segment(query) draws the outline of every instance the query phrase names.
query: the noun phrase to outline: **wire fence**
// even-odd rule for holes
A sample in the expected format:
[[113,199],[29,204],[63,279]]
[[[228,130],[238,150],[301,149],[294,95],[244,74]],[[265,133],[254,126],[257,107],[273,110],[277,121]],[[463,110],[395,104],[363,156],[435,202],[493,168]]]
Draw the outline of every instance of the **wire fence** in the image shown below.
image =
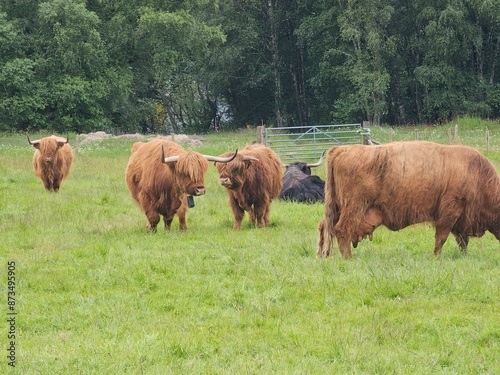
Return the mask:
[[466,128],[462,128],[458,125],[450,127],[444,127],[440,126],[432,127],[399,127],[393,128],[380,126],[371,128],[371,135],[377,142],[384,143],[399,141],[424,140],[444,144],[458,144],[467,145],[477,149],[483,152],[500,152],[500,127],[496,126],[490,129],[486,128],[482,129],[477,128],[473,129]]

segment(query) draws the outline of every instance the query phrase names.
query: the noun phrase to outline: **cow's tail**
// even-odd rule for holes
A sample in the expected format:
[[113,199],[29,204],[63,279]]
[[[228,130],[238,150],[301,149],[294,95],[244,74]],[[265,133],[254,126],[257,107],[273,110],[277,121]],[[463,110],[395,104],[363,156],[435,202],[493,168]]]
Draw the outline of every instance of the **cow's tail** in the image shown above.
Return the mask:
[[326,168],[325,192],[325,213],[323,218],[319,223],[318,227],[319,235],[317,254],[318,257],[326,257],[330,256],[332,252],[333,242],[335,237],[334,232],[334,228],[339,219],[340,214],[336,194],[334,174],[334,162],[333,155],[334,147],[328,153]]

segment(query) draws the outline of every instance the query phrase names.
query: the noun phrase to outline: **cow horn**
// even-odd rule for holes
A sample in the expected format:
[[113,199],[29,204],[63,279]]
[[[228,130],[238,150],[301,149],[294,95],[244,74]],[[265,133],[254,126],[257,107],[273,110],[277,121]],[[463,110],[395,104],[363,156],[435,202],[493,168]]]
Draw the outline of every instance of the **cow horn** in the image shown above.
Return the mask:
[[165,157],[164,152],[164,148],[162,144],[162,149],[161,162],[164,163],[168,163],[177,162],[179,159],[179,155],[167,157]]
[[57,137],[56,141],[58,142],[67,143],[69,142],[69,134],[68,137],[66,139],[62,137]]
[[34,145],[40,143],[40,140],[31,141],[29,138],[29,135],[27,134],[26,133],[29,144]]
[[325,150],[320,157],[319,161],[315,163],[308,163],[307,166],[310,167],[317,167],[321,165],[323,161],[325,153],[326,153],[326,150]]
[[238,150],[237,148],[235,152],[232,156],[226,157],[220,157],[209,155],[203,155],[203,157],[207,159],[209,161],[224,163],[230,162],[231,161],[235,158],[238,152]]
[[246,155],[243,157],[244,162],[245,161],[258,161],[260,160],[252,156]]

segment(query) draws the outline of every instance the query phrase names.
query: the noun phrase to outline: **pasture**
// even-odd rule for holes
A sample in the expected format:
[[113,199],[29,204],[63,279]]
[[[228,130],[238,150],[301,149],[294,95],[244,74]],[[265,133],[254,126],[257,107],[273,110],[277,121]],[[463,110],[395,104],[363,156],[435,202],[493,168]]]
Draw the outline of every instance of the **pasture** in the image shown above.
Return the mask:
[[[111,139],[81,145],[76,153],[73,168],[58,194],[46,192],[32,170],[31,161],[33,150],[23,135],[0,134],[0,249],[3,323],[0,327],[1,372],[15,374],[413,374],[500,374],[500,244],[490,233],[470,241],[468,254],[463,254],[450,236],[440,257],[432,256],[434,233],[431,225],[417,225],[398,232],[377,228],[372,242],[365,240],[354,250],[352,260],[341,259],[336,245],[332,259],[316,259],[317,225],[323,214],[322,204],[308,205],[275,201],[271,209],[271,225],[266,228],[252,228],[246,215],[240,232],[232,231],[233,217],[212,162],[205,179],[206,195],[195,198],[195,207],[188,211],[188,231],[181,232],[175,219],[170,232],[164,232],[162,222],[156,234],[145,233],[146,219],[133,202],[125,185],[124,174],[133,141]],[[255,128],[242,131],[207,135],[201,145],[184,148],[217,155],[256,141]],[[500,136],[498,123],[465,123],[460,129],[461,142],[476,145],[481,150],[483,130],[488,125],[492,134],[490,151],[486,154],[500,169]],[[15,329],[16,368],[9,366],[7,262],[15,261],[16,322]],[[374,138],[386,142],[384,127],[372,129]],[[411,138],[415,128],[396,130]],[[315,171],[324,178],[324,165]],[[70,135],[72,147],[76,136]]]

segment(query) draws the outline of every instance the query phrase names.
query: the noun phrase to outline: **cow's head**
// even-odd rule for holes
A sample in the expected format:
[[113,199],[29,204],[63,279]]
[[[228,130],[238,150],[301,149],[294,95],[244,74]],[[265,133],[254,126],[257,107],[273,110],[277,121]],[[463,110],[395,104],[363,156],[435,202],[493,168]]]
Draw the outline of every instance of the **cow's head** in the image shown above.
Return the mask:
[[[298,171],[306,175],[311,175],[311,169],[308,165],[307,163],[301,162],[296,162],[285,165],[286,169],[286,172],[290,173],[293,171]],[[297,172],[296,172],[294,173],[299,173]]]
[[205,194],[204,177],[208,169],[208,161],[213,161],[219,163],[226,163],[232,160],[236,157],[238,150],[230,156],[226,157],[220,157],[209,155],[203,155],[194,151],[190,151],[180,155],[165,157],[163,146],[162,148],[162,163],[169,164],[173,164],[174,171],[177,183],[187,194],[197,196]]
[[53,136],[43,138],[39,140],[31,141],[27,135],[29,143],[39,151],[42,159],[46,164],[53,164],[57,151],[66,144],[68,143],[69,138],[65,138]]
[[293,169],[298,170],[307,175],[311,175],[311,168],[313,167],[317,167],[321,165],[324,159],[324,156],[326,152],[325,150],[320,157],[320,158],[317,163],[312,163],[296,162],[289,164],[285,164],[286,171]]
[[258,159],[252,156],[240,154],[233,160],[225,164],[214,163],[219,172],[220,182],[221,185],[229,189],[236,189],[242,186],[245,180],[245,171],[250,167],[252,163],[258,161]]

